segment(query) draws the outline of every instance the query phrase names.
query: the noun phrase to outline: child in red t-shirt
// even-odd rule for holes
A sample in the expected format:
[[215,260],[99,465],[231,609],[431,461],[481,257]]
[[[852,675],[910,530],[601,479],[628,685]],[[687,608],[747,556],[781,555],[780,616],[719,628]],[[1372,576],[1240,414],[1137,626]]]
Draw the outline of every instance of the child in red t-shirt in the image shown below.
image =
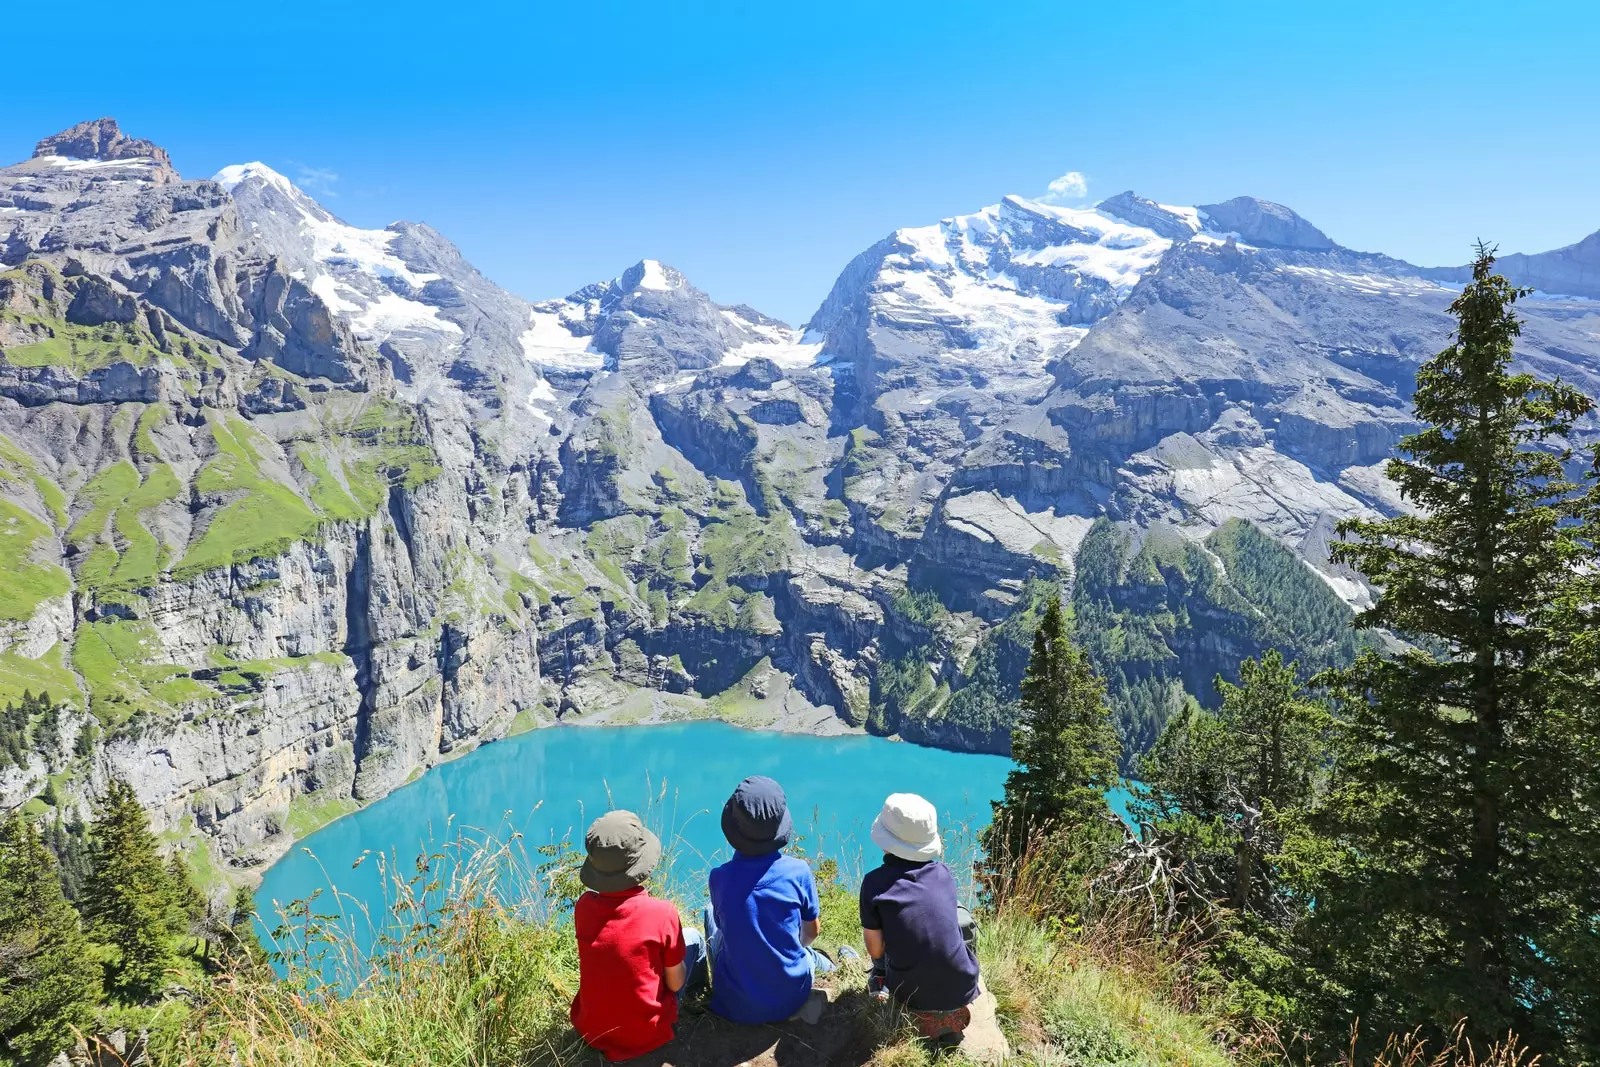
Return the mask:
[[579,877],[589,889],[576,903],[574,918],[580,965],[580,985],[569,1014],[573,1025],[584,1041],[614,1061],[645,1055],[673,1039],[680,995],[704,964],[706,947],[699,931],[683,929],[675,906],[650,896],[642,883],[660,860],[661,844],[632,811],[613,811],[593,822],[586,835],[587,856]]

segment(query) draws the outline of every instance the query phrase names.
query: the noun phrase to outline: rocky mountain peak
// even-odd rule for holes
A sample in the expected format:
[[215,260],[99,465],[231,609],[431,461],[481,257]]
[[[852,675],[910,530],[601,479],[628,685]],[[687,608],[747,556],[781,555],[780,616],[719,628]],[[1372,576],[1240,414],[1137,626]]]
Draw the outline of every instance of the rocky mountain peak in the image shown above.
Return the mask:
[[1194,209],[1170,207],[1136,195],[1131,189],[1099,202],[1095,209],[1125,222],[1151,230],[1169,240],[1183,240],[1192,236],[1198,223]]
[[686,278],[681,272],[654,259],[644,259],[626,270],[620,277],[620,289],[625,292],[637,289],[648,289],[662,291],[670,291],[687,287]]
[[242,184],[253,179],[260,181],[291,197],[297,197],[301,195],[288,178],[260,161],[224,166],[212,179],[230,192],[234,191]]
[[1320,251],[1330,250],[1338,246],[1321,231],[1289,208],[1280,204],[1247,196],[1242,196],[1220,203],[1199,206],[1208,230],[1220,233],[1236,233],[1242,241],[1255,246]]
[[74,160],[103,162],[149,160],[160,170],[176,178],[176,172],[165,149],[146,139],[131,138],[125,135],[114,118],[104,117],[96,120],[87,120],[37,142],[33,155],[35,159],[51,156]]

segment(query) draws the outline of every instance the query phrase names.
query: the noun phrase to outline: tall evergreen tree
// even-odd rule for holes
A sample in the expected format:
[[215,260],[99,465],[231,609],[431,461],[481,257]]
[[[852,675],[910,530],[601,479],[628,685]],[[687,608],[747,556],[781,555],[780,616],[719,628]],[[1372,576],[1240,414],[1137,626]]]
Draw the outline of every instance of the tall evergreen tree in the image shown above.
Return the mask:
[[90,830],[92,875],[84,889],[83,907],[93,935],[111,946],[120,956],[109,975],[111,988],[131,1000],[144,1000],[161,990],[173,958],[172,936],[179,932],[174,918],[176,894],[167,869],[162,862],[144,810],[130,784],[114,779],[96,806],[95,818]]
[[78,917],[63,896],[53,858],[33,826],[18,814],[0,824],[0,1052],[5,1063],[44,1064],[72,1043],[75,1028],[88,1027],[100,995],[99,969],[89,956]]
[[1003,799],[995,804],[995,820],[984,844],[993,862],[1003,849],[1013,856],[1031,834],[1041,833],[1102,838],[1108,829],[1105,794],[1117,783],[1118,744],[1104,696],[1104,685],[1068,635],[1059,596],[1052,596],[1034,637],[1031,659],[1021,685],[1019,720],[1012,734],[1012,759],[1019,765],[1006,778]]
[[1480,246],[1472,281],[1450,308],[1459,322],[1455,343],[1421,367],[1414,408],[1424,429],[1404,439],[1386,470],[1414,511],[1393,519],[1344,522],[1334,558],[1357,566],[1380,591],[1356,625],[1387,629],[1415,643],[1400,655],[1363,654],[1351,669],[1331,676],[1340,699],[1339,776],[1328,803],[1315,822],[1330,846],[1304,890],[1317,903],[1306,923],[1306,947],[1327,976],[1325,1018],[1336,1035],[1359,1015],[1366,1034],[1423,1024],[1442,1032],[1464,1017],[1470,1037],[1487,1042],[1513,1029],[1552,1060],[1571,1062],[1600,1054],[1595,1010],[1600,969],[1573,967],[1573,954],[1596,959],[1595,807],[1578,796],[1594,772],[1572,715],[1591,717],[1600,698],[1590,674],[1578,709],[1557,707],[1555,677],[1566,641],[1555,610],[1584,563],[1581,495],[1566,477],[1566,436],[1592,403],[1571,387],[1510,370],[1519,324],[1512,305],[1522,293],[1492,271],[1493,254]]
[[1297,667],[1274,650],[1239,665],[1240,685],[1214,680],[1222,702],[1215,713],[1191,703],[1170,719],[1153,749],[1140,760],[1141,787],[1133,807],[1154,854],[1165,856],[1184,892],[1184,912],[1206,932],[1206,956],[1222,977],[1232,1012],[1285,1024],[1294,1020],[1300,982],[1297,965],[1289,951],[1296,924],[1305,917],[1307,896],[1296,892],[1288,874],[1302,843],[1304,819],[1325,790],[1328,711],[1297,682]]
[[198,929],[207,917],[208,907],[206,899],[194,882],[188,866],[176,852],[168,859],[167,872],[172,894],[171,905],[175,910],[172,923],[180,929]]
[[68,821],[63,821],[59,811],[54,820],[40,828],[45,843],[55,858],[64,893],[69,902],[78,903],[91,873],[87,825],[74,813]]
[[1280,652],[1271,649],[1258,660],[1248,659],[1240,664],[1240,685],[1232,685],[1219,675],[1214,682],[1222,703],[1214,714],[1192,705],[1169,721],[1155,747],[1141,761],[1142,793],[1138,807],[1157,827],[1178,837],[1186,861],[1201,871],[1214,890],[1211,898],[1241,912],[1282,913],[1283,898],[1277,876],[1263,868],[1280,844],[1282,818],[1305,810],[1316,794],[1326,755],[1329,718],[1323,705],[1307,696],[1297,679],[1297,664],[1284,664]]

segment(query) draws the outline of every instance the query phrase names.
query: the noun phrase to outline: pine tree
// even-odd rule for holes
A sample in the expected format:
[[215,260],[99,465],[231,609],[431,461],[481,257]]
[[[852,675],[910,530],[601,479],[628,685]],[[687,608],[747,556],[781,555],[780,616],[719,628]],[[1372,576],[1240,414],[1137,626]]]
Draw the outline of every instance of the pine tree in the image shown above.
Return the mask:
[[1404,439],[1386,471],[1414,511],[1394,519],[1344,522],[1334,559],[1355,565],[1381,591],[1356,625],[1390,630],[1414,643],[1399,656],[1364,653],[1350,669],[1331,676],[1341,702],[1337,786],[1314,825],[1326,835],[1328,859],[1302,890],[1317,902],[1306,924],[1307,957],[1326,971],[1324,1015],[1335,1037],[1358,1015],[1368,1035],[1423,1024],[1440,1034],[1465,1017],[1469,1036],[1482,1043],[1514,1030],[1553,1062],[1600,1054],[1596,914],[1596,808],[1582,793],[1593,779],[1595,672],[1564,675],[1581,683],[1581,694],[1551,684],[1568,641],[1555,611],[1586,562],[1581,495],[1565,476],[1567,434],[1592,403],[1574,388],[1510,371],[1519,322],[1511,306],[1522,293],[1492,271],[1493,254],[1480,246],[1472,281],[1450,308],[1459,321],[1455,342],[1420,369],[1414,399],[1421,431]]
[[188,867],[180,855],[175,853],[168,859],[167,872],[172,890],[172,905],[177,911],[175,924],[183,927],[196,926],[204,920],[208,910],[205,897],[195,885]]
[[1304,820],[1325,791],[1328,711],[1297,682],[1297,667],[1275,650],[1240,664],[1238,685],[1214,679],[1222,703],[1216,712],[1207,712],[1192,701],[1168,722],[1153,749],[1140,760],[1141,785],[1133,809],[1153,853],[1164,856],[1181,891],[1186,916],[1203,932],[1209,962],[1225,981],[1231,1012],[1286,1025],[1295,1019],[1300,971],[1290,952],[1295,925],[1305,917],[1307,896],[1297,892],[1289,874],[1305,845]]
[[54,767],[59,764],[60,747],[60,706],[55,704],[46,690],[36,701],[37,721],[33,727],[33,745],[35,750],[45,757],[50,766]]
[[149,828],[147,816],[131,786],[120,780],[113,780],[96,806],[96,816],[91,828],[91,876],[84,890],[83,907],[93,935],[116,950],[120,958],[111,969],[109,986],[130,1000],[145,1000],[161,990],[173,958],[171,939],[175,932],[172,911],[176,891],[157,851],[157,842]]
[[1247,659],[1239,665],[1240,685],[1232,685],[1219,675],[1214,683],[1222,702],[1214,714],[1192,705],[1169,721],[1155,747],[1140,761],[1143,790],[1139,808],[1156,827],[1178,836],[1187,861],[1215,887],[1212,897],[1240,912],[1281,915],[1284,901],[1277,878],[1264,868],[1280,844],[1283,816],[1304,811],[1316,794],[1325,759],[1329,721],[1325,707],[1305,694],[1297,679],[1297,663],[1284,664],[1280,652],[1271,649],[1258,660]]
[[225,938],[225,957],[234,969],[240,971],[253,971],[264,967],[268,961],[268,954],[262,946],[256,931],[256,910],[254,894],[248,887],[241,886],[236,889],[229,910],[227,934]]
[[168,927],[180,934],[191,935],[202,939],[198,947],[203,951],[206,947],[203,939],[206,932],[209,908],[205,897],[194,883],[188,867],[180,855],[174,853],[169,859],[166,869],[171,896],[168,909]]
[[88,1027],[100,995],[99,968],[89,957],[78,917],[63,896],[53,859],[33,826],[17,814],[0,824],[0,1050],[6,1063],[43,1064],[73,1043],[74,1029]]
[[80,900],[91,873],[87,825],[75,815],[65,823],[58,812],[54,821],[40,828],[44,841],[55,859],[66,900],[75,904]]
[[1034,637],[1031,659],[1021,685],[1020,716],[1012,735],[1012,759],[1019,765],[1006,778],[1003,799],[995,804],[995,818],[984,845],[993,865],[1004,855],[1016,856],[1032,834],[1062,835],[1088,843],[1104,839],[1111,829],[1105,795],[1117,782],[1118,744],[1104,696],[1104,685],[1067,634],[1060,596],[1052,596]]

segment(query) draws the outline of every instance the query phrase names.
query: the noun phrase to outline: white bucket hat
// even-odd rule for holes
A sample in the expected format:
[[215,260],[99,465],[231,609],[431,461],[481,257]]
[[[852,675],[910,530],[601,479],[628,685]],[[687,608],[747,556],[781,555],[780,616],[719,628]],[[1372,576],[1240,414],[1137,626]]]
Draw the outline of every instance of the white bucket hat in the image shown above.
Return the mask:
[[898,793],[888,796],[870,831],[870,839],[888,854],[913,862],[937,859],[942,853],[942,841],[938,832],[936,810],[930,802],[918,794]]

